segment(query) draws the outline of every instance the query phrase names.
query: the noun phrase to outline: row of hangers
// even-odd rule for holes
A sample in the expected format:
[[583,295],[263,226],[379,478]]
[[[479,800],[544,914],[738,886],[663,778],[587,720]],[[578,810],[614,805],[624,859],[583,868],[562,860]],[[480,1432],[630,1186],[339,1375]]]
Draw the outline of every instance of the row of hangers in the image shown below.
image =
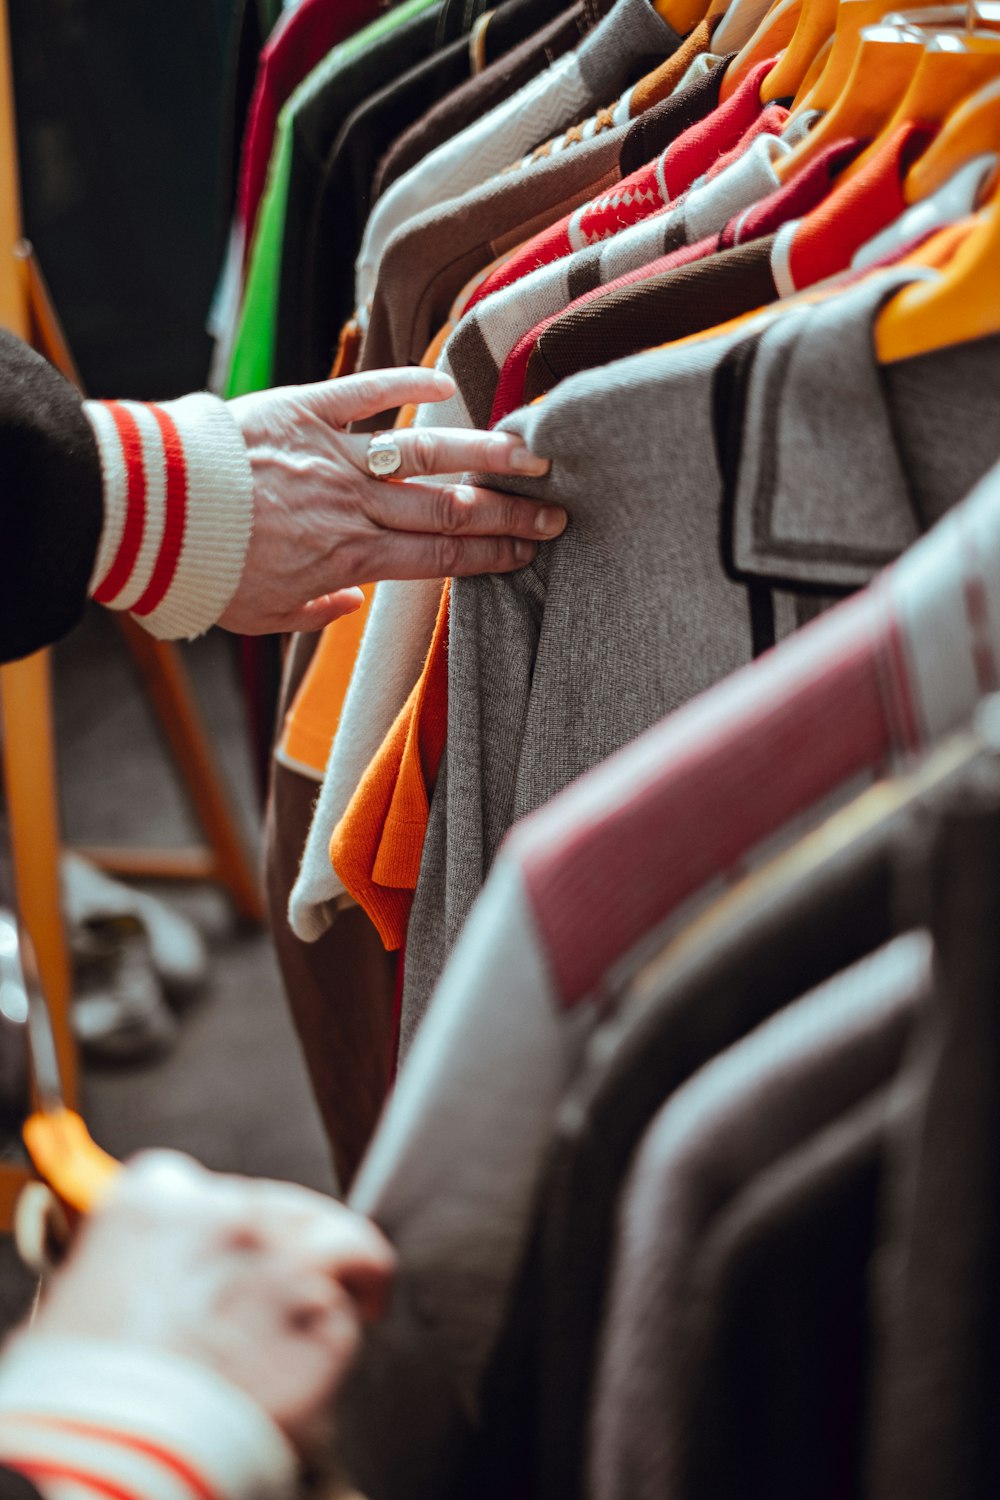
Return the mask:
[[[906,11],[887,11],[888,0],[711,0],[706,10],[705,0],[653,0],[659,13],[682,35],[706,18],[722,14],[713,34],[712,51],[724,54],[749,35],[729,66],[721,90],[727,99],[754,65],[767,58],[779,57],[762,88],[762,101],[791,99],[793,116],[805,110],[822,112],[822,119],[775,168],[784,181],[834,141],[850,136],[871,142],[844,172],[845,181],[863,171],[901,125],[912,122],[937,127],[937,135],[909,167],[904,183],[904,198],[910,206],[941,190],[963,165],[986,153],[1000,155],[1000,0],[970,0],[965,4],[941,4],[939,0],[911,0]],[[1000,172],[994,170],[984,184],[975,216],[943,270],[934,269],[896,294],[879,313],[875,333],[879,361],[890,363],[1000,332]],[[927,268],[938,266],[930,241]],[[920,265],[920,251],[909,260]]]

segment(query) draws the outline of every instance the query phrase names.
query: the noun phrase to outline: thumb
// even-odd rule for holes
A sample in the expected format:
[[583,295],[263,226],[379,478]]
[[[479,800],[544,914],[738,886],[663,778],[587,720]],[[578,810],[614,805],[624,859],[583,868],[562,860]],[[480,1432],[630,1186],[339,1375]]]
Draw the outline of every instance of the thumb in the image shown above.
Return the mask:
[[364,604],[365,598],[361,589],[351,587],[313,599],[296,611],[291,612],[282,623],[282,631],[287,632],[313,633],[342,617],[355,612]]
[[294,388],[295,398],[332,426],[343,427],[353,421],[370,417],[409,404],[440,401],[454,394],[455,384],[450,376],[432,369],[415,366],[372,371]]

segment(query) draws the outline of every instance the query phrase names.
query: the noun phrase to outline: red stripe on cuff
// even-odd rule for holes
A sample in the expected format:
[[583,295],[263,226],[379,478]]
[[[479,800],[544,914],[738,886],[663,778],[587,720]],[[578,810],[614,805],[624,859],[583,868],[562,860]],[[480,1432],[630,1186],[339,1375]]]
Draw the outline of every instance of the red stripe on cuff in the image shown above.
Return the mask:
[[[138,1453],[157,1462],[179,1479],[201,1500],[216,1500],[217,1492],[201,1472],[173,1451],[149,1439],[100,1424],[77,1419],[30,1413],[18,1413],[18,1418],[34,1427],[46,1427],[118,1445],[127,1450]],[[34,1461],[26,1458],[26,1463]]]
[[16,1460],[5,1456],[4,1461],[10,1467],[18,1470],[43,1489],[45,1479],[68,1481],[96,1491],[112,1500],[149,1500],[149,1496],[132,1489],[115,1484],[102,1475],[89,1473],[73,1466],[47,1461]]
[[160,604],[173,582],[179,562],[186,528],[188,482],[185,456],[180,436],[173,420],[159,407],[154,405],[150,409],[160,428],[166,464],[166,495],[164,529],[160,549],[148,586],[131,611],[136,616],[147,616]]
[[107,402],[106,406],[114,421],[122,447],[127,477],[127,505],[124,529],[116,557],[104,579],[94,593],[93,598],[103,604],[111,604],[130,579],[142,543],[146,518],[146,482],[141,435],[134,417],[119,402]]

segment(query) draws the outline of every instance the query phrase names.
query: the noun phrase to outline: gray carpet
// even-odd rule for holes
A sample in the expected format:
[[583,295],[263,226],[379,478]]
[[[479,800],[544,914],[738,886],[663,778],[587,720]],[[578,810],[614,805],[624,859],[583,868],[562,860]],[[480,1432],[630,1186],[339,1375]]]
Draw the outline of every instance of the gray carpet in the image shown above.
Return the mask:
[[[285,1006],[268,936],[239,928],[222,893],[209,887],[156,887],[197,922],[209,941],[213,968],[207,990],[182,1014],[179,1044],[170,1055],[154,1064],[127,1068],[87,1067],[84,1082],[84,1112],[96,1140],[119,1157],[150,1145],[184,1149],[212,1168],[285,1178],[326,1191],[335,1190],[329,1158]],[[64,827],[68,842],[181,845],[198,835],[116,626],[104,612],[95,609],[80,629],[56,651],[56,699]],[[247,754],[243,713],[230,641],[218,633],[183,649],[205,717],[251,841],[256,841],[258,821]],[[0,1327],[7,1326],[26,1304],[32,1290],[7,1241],[0,1241]]]

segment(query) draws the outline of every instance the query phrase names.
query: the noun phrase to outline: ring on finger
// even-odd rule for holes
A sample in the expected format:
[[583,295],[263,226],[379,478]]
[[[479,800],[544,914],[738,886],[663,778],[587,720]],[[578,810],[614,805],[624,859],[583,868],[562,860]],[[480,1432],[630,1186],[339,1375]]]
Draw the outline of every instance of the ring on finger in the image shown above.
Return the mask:
[[376,432],[369,440],[366,456],[367,467],[372,477],[385,478],[396,472],[400,468],[402,461],[401,451],[391,432]]

